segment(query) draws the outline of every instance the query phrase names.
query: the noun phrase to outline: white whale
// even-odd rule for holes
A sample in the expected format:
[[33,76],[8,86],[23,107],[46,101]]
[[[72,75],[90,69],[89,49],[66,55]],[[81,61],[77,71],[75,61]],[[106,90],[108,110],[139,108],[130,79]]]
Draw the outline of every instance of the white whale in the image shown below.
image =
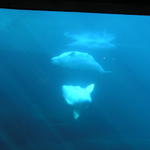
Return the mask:
[[79,86],[65,85],[62,86],[62,90],[63,96],[65,100],[69,105],[73,106],[73,115],[74,119],[78,119],[78,118],[80,115],[81,110],[87,107],[89,103],[93,102],[92,101],[91,94],[94,89],[95,84],[92,84],[88,85],[88,86],[84,88]]
[[85,70],[95,70],[101,73],[108,73],[112,71],[105,71],[99,63],[95,60],[93,56],[85,52],[75,51],[68,51],[66,52],[65,52],[57,56],[51,58],[51,63],[53,63],[53,64],[68,68],[74,69]]

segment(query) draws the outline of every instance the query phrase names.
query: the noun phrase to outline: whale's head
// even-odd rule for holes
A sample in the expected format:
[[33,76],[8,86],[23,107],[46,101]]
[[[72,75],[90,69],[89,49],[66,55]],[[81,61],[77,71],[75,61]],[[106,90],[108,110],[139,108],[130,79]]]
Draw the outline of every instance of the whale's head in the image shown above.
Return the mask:
[[66,52],[51,58],[51,63],[57,65],[63,66],[67,66],[71,64],[69,63],[71,63],[75,60],[73,59],[76,59],[77,55],[75,51],[68,51],[70,52]]
[[56,57],[52,57],[50,61],[51,61],[52,64],[58,64],[59,63],[59,59],[57,57],[56,55]]

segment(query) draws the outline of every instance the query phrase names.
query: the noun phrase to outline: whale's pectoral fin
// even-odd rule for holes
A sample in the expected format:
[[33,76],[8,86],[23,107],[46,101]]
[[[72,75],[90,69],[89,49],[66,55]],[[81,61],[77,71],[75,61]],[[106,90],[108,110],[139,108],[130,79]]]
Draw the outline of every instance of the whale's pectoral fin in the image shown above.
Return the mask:
[[73,102],[69,99],[67,98],[65,99],[66,101],[69,105],[73,105]]

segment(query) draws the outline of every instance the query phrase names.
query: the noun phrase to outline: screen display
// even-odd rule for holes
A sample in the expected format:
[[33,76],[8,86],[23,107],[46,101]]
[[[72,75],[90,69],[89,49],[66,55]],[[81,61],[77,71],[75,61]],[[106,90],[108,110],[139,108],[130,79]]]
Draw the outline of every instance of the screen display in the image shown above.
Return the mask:
[[128,150],[150,150],[150,68],[150,16],[114,14],[52,11],[22,10],[10,9],[0,9],[0,146],[2,150],[102,150]]

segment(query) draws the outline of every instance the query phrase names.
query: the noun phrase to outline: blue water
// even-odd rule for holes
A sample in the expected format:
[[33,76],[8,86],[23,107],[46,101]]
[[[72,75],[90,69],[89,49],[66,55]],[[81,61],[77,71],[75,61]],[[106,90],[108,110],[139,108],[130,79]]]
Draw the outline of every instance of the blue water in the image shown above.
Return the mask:
[[[126,15],[97,14],[91,13],[79,13],[40,11],[15,10],[1,9],[0,12],[0,150],[101,150],[150,150],[150,144],[150,58],[150,16]],[[71,70],[51,64],[50,59],[55,56],[67,51],[71,51],[76,50],[86,52],[93,56],[106,70],[111,70],[112,74],[106,74],[102,75],[96,72]],[[92,83],[96,84],[92,96],[92,102],[87,109],[83,110],[80,117],[75,120],[72,115],[72,107],[67,104],[62,95],[61,86],[64,84],[78,84],[85,86]]]

